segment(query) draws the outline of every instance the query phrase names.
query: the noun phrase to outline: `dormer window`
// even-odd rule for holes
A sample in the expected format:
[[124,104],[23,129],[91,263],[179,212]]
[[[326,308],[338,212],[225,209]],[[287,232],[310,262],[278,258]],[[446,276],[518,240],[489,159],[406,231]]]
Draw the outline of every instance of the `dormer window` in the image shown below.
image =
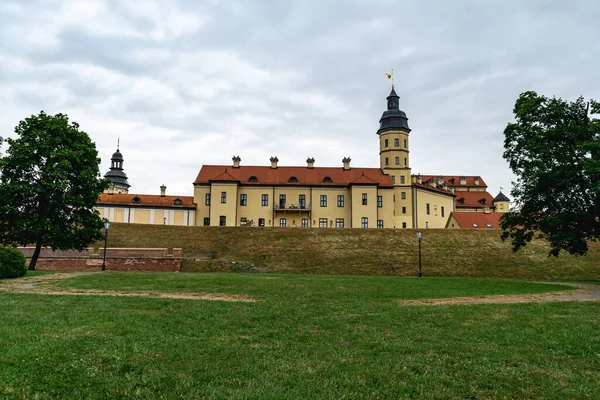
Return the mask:
[[480,204],[484,205],[486,204],[486,200],[485,198],[481,198],[479,201]]
[[258,178],[255,176],[251,176],[250,178],[249,176],[248,182],[258,182]]
[[293,176],[288,179],[288,183],[298,183],[298,179],[294,176]]
[[324,177],[324,178],[322,182],[325,183],[332,183],[332,179],[328,176]]
[[177,198],[178,199],[175,199],[173,204],[176,206],[181,206],[182,204],[182,203],[181,199]]
[[141,204],[141,199],[137,196],[133,198],[132,201],[133,204]]
[[464,204],[465,200],[463,197],[460,198],[456,201],[460,204]]

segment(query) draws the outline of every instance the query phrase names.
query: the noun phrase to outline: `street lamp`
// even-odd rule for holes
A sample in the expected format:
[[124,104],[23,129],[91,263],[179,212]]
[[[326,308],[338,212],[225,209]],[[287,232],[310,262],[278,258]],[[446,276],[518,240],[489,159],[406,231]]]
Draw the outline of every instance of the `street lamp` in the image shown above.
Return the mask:
[[421,252],[421,245],[422,233],[421,231],[417,231],[418,244],[419,254],[418,258],[419,264],[419,277],[422,277],[422,271]]
[[107,220],[104,221],[105,237],[105,243],[103,260],[102,271],[105,271],[106,269],[106,263],[105,265],[106,255],[107,241],[108,231],[110,226],[110,222]]

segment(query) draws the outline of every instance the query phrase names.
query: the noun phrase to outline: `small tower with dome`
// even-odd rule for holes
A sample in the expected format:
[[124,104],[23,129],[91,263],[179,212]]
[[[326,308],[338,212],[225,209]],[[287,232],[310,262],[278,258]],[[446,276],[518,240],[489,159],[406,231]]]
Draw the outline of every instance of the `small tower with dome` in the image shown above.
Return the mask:
[[112,155],[111,160],[111,166],[108,172],[103,176],[111,181],[109,188],[104,193],[128,193],[130,186],[128,182],[128,178],[126,174],[123,169],[123,165],[124,159],[122,154],[119,148],[119,141],[118,143],[116,152]]

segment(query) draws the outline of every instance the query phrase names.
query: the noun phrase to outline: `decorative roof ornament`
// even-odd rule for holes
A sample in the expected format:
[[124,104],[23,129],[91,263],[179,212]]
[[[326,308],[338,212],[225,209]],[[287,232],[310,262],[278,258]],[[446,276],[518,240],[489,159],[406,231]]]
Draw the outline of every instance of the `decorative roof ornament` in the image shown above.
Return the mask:
[[392,81],[392,90],[394,87],[394,73],[393,68],[390,73],[384,73],[384,76],[388,79]]

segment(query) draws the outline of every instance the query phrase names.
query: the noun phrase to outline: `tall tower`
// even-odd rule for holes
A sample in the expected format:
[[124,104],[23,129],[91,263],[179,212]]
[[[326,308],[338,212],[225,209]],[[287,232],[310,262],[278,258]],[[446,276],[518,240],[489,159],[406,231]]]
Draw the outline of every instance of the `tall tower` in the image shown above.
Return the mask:
[[119,143],[118,143],[116,152],[112,155],[111,160],[111,166],[108,172],[104,176],[109,179],[111,183],[109,187],[104,193],[128,193],[129,188],[130,186],[127,180],[128,179],[126,174],[123,170],[123,165],[124,159],[119,149]]
[[411,184],[411,173],[409,159],[409,134],[411,130],[408,125],[408,119],[405,113],[399,109],[399,97],[395,91],[393,84],[392,89],[387,99],[387,109],[383,114],[380,120],[380,126],[377,132],[380,138],[380,166],[383,171],[391,176],[396,186],[404,186],[409,187]]

